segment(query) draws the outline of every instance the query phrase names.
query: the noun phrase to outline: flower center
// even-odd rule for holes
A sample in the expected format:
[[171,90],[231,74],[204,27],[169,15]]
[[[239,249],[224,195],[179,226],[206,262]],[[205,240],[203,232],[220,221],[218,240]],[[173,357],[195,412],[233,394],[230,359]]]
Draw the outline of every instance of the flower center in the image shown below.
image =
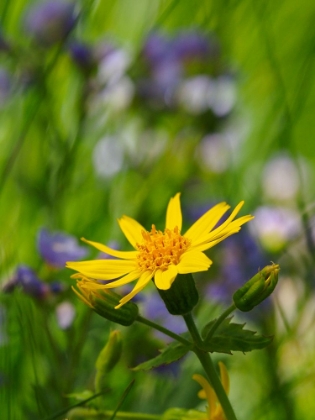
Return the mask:
[[190,240],[180,235],[178,227],[176,227],[172,230],[165,228],[164,232],[156,230],[155,224],[152,228],[150,232],[146,231],[142,231],[143,241],[142,243],[136,245],[139,252],[138,257],[138,266],[143,271],[149,270],[153,272],[160,268],[164,272],[170,264],[178,265],[181,255],[185,252],[190,245]]

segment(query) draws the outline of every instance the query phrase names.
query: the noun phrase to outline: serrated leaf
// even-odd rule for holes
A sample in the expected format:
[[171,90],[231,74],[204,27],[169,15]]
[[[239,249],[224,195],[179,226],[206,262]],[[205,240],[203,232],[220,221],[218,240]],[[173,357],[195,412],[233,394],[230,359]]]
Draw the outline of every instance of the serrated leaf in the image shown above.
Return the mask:
[[241,324],[233,323],[230,322],[232,318],[231,317],[224,320],[212,335],[211,332],[215,320],[206,325],[202,331],[202,335],[204,338],[204,350],[211,352],[215,352],[231,354],[232,351],[237,351],[248,352],[257,349],[262,349],[271,343],[273,337],[260,335],[254,331],[248,330],[244,330],[245,323]]
[[149,370],[158,367],[162,365],[169,364],[180,359],[182,357],[190,350],[190,347],[183,344],[177,342],[173,342],[161,351],[161,353],[156,357],[138,365],[132,369],[136,371],[141,370]]

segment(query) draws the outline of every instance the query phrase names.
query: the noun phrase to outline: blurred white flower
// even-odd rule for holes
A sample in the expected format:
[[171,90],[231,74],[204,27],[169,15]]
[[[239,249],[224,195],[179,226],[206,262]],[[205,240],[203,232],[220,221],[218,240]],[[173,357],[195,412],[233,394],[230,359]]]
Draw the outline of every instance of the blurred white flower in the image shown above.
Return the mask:
[[228,145],[224,136],[220,134],[212,134],[204,137],[200,143],[197,149],[197,153],[198,161],[206,170],[216,173],[222,173],[226,171],[230,163],[230,151]]
[[299,213],[295,210],[282,207],[277,207],[261,206],[254,213],[255,217],[249,226],[250,229],[254,235],[258,237],[263,246],[268,250],[274,252],[280,251],[287,243],[289,241],[295,238],[302,230]]
[[121,49],[115,49],[105,56],[101,61],[99,65],[98,78],[102,83],[113,83],[123,77],[130,63],[130,58],[129,54],[125,51]]
[[206,111],[208,109],[212,109],[217,116],[223,116],[229,113],[232,109],[236,100],[236,95],[235,84],[232,78],[224,76],[214,79],[204,75],[199,75],[185,80],[181,82],[178,88],[177,95],[178,100],[181,105],[186,111],[196,115]]
[[119,143],[116,137],[107,136],[100,140],[96,145],[93,151],[93,161],[96,173],[102,177],[111,177],[120,171],[123,165],[124,157],[124,153],[122,145]]
[[265,166],[262,177],[262,182],[264,193],[269,198],[277,200],[288,200],[295,199],[300,187],[299,176],[297,168],[293,160],[289,156],[283,155],[279,155],[279,156],[272,158]]
[[187,79],[181,82],[179,86],[177,94],[179,102],[187,112],[194,114],[198,114],[206,111],[210,107],[209,105],[211,96],[214,95],[215,85],[213,81],[209,77],[202,75],[200,75],[195,77]]
[[105,88],[100,94],[98,100],[103,104],[108,106],[116,111],[120,111],[123,110],[129,106],[133,97],[135,89],[134,85],[129,77],[123,77],[113,83],[112,83]]
[[61,303],[56,307],[56,312],[57,320],[58,324],[61,329],[67,329],[72,323],[74,319],[75,315],[75,308],[70,302],[66,301]]
[[221,76],[215,80],[215,89],[209,97],[209,105],[217,116],[222,116],[226,115],[231,111],[235,104],[236,100],[236,91],[235,84],[232,78],[227,76]]

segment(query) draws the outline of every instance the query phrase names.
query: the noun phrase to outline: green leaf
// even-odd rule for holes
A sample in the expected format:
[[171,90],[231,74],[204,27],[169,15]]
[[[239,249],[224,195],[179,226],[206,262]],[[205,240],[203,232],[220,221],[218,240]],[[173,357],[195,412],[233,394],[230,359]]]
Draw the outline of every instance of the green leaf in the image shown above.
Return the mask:
[[260,335],[254,331],[244,330],[245,323],[241,324],[233,323],[230,322],[233,317],[230,317],[225,319],[215,331],[213,335],[210,332],[213,325],[216,320],[212,321],[204,327],[202,334],[204,341],[204,350],[211,352],[215,352],[231,354],[232,351],[237,351],[248,352],[257,349],[263,349],[272,342],[273,337]]
[[158,367],[162,365],[169,364],[180,359],[182,357],[190,350],[190,347],[177,342],[173,342],[161,351],[161,353],[156,357],[138,365],[132,369],[136,371],[141,370],[149,370]]

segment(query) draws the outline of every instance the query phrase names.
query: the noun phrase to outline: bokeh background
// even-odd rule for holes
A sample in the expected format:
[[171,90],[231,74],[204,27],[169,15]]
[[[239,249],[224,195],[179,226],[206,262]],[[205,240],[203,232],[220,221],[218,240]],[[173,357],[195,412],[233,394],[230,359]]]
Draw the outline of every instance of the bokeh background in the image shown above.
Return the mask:
[[[209,251],[214,263],[209,272],[195,277],[202,298],[195,314],[200,327],[230,303],[232,293],[261,268],[273,261],[281,265],[279,284],[273,296],[249,314],[236,313],[235,318],[261,333],[274,336],[274,342],[264,350],[246,354],[216,355],[215,360],[223,360],[228,367],[231,383],[230,397],[238,417],[245,420],[269,420],[312,419],[315,408],[314,260],[315,252],[315,189],[315,113],[315,5],[309,1],[202,0],[197,2],[186,0],[99,0],[56,1],[2,0],[0,6],[0,270],[0,410],[2,419],[65,419],[67,408],[76,403],[84,390],[92,392],[96,359],[114,325],[91,312],[72,292],[71,272],[63,267],[67,260],[101,257],[78,240],[83,236],[124,250],[128,247],[116,221],[123,213],[135,218],[149,229],[152,223],[163,230],[168,199],[180,191],[186,228],[215,203],[226,201],[233,206],[245,199],[243,214],[254,214],[255,218],[236,235]],[[103,409],[115,409],[131,379],[136,381],[122,405],[122,410],[162,414],[169,407],[204,408],[197,396],[198,387],[190,377],[201,369],[192,355],[163,369],[135,373],[128,368],[157,354],[166,338],[135,325],[129,328],[119,327],[125,340],[122,360],[109,375],[110,392],[101,398]],[[178,332],[185,331],[180,319],[167,315],[152,286],[137,298],[142,314]]]

